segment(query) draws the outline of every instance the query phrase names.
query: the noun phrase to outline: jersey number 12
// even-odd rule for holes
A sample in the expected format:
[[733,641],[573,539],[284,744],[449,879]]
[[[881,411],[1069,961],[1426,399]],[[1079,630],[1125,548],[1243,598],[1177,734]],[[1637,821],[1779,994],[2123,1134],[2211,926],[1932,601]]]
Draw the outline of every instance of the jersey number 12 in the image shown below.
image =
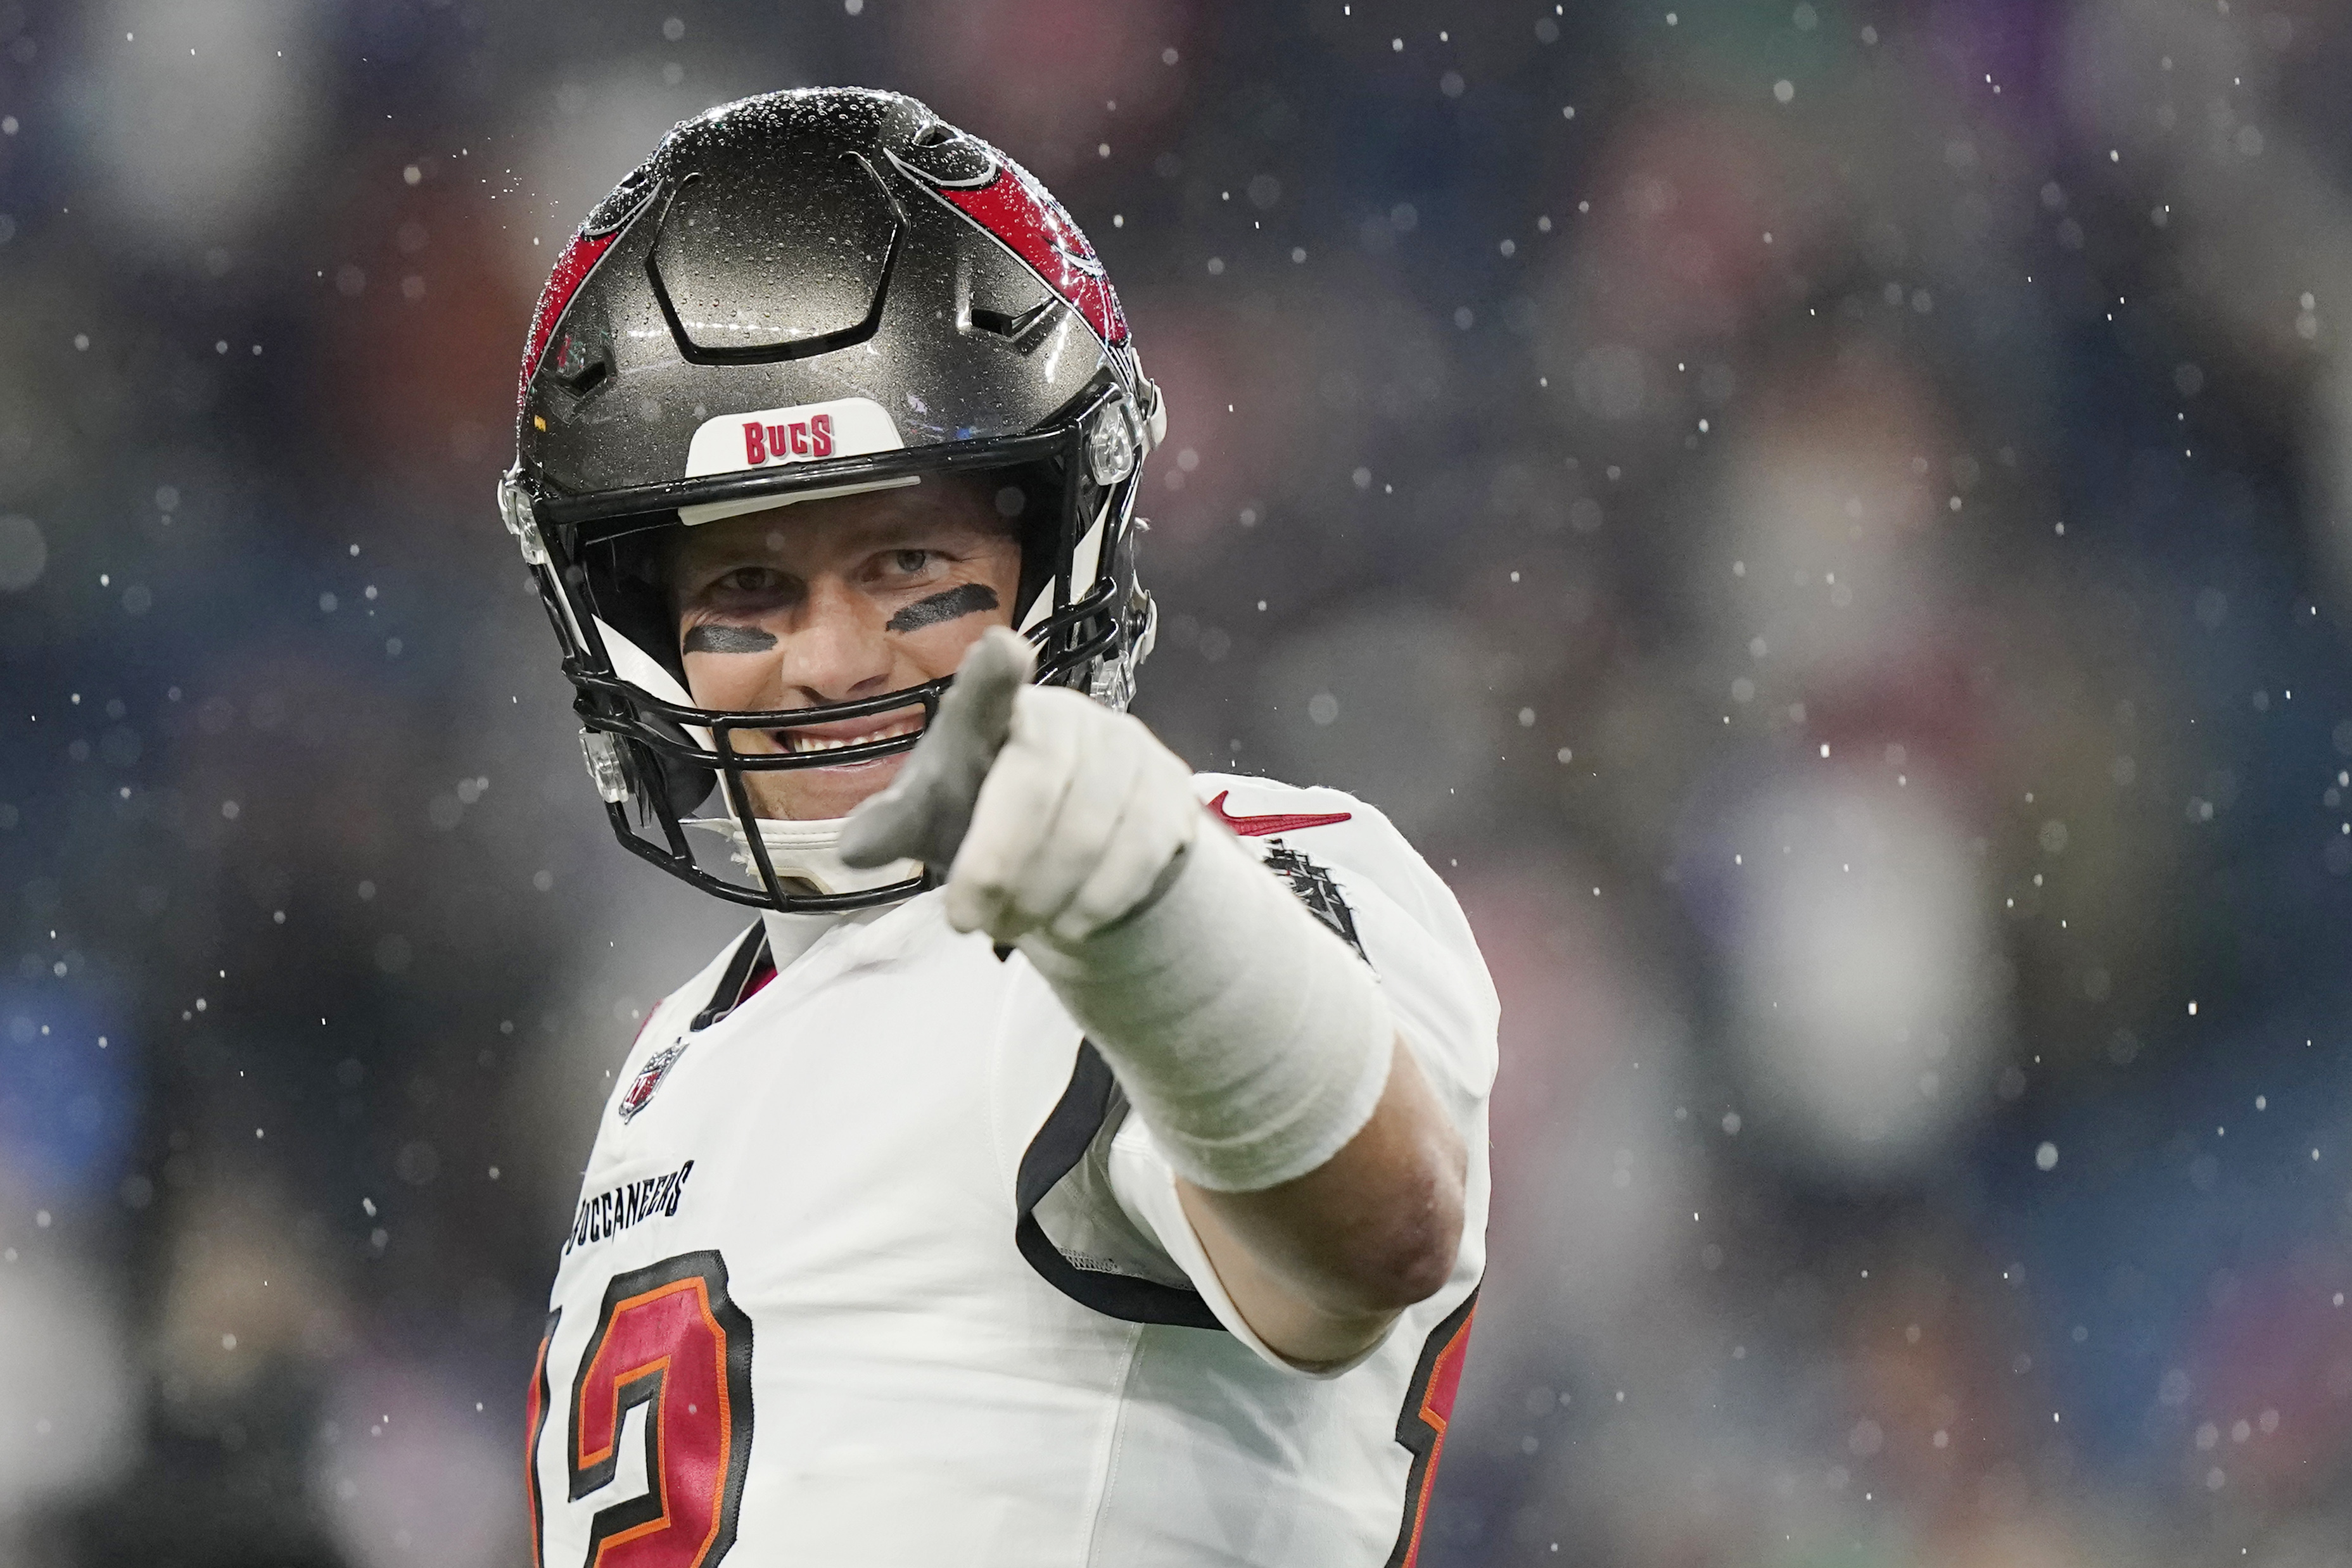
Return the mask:
[[[727,1270],[718,1250],[702,1250],[676,1257],[611,1280],[570,1393],[565,1448],[569,1499],[576,1502],[612,1485],[619,1474],[628,1411],[642,1405],[644,1490],[595,1511],[583,1568],[715,1568],[733,1543],[752,1437],[751,1324],[729,1296]],[[535,1565],[539,1564],[544,1531],[539,1473],[540,1442],[551,1410],[546,1360],[561,1312],[550,1316],[529,1398],[527,1467]]]

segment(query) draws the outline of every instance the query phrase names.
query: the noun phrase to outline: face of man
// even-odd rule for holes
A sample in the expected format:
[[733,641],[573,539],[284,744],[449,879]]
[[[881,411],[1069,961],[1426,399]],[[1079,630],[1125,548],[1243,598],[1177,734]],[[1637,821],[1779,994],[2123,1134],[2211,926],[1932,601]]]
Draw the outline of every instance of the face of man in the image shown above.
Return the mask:
[[[994,486],[982,479],[931,476],[917,486],[788,506],[684,529],[667,572],[688,687],[696,706],[718,711],[790,710],[873,696],[948,676],[988,625],[1010,625],[1022,570],[1018,538],[997,511]],[[889,783],[905,759],[904,753],[853,765],[742,773],[755,812],[761,817],[806,820],[838,818]],[[922,727],[922,709],[917,706],[866,717],[782,730],[730,732],[735,749],[748,753],[806,752],[911,733]]]

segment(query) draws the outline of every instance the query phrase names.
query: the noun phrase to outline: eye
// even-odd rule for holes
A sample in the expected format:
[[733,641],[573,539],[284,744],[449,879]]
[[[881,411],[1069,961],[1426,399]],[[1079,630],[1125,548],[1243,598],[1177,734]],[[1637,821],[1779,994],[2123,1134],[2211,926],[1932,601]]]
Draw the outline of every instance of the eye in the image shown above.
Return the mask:
[[782,575],[774,569],[763,567],[743,567],[726,573],[712,585],[714,590],[724,593],[754,594],[773,593],[782,585]]
[[933,552],[917,549],[903,549],[894,552],[893,563],[899,571],[911,575],[920,571],[930,563]]

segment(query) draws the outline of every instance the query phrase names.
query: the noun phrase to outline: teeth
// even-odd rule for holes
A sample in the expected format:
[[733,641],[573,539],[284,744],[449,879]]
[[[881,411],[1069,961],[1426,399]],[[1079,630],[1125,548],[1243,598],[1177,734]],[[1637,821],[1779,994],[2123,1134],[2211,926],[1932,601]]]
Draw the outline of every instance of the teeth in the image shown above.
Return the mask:
[[908,720],[891,724],[865,734],[839,738],[830,738],[805,735],[791,731],[784,732],[789,750],[798,753],[813,753],[872,743],[916,732],[921,727],[918,721]]

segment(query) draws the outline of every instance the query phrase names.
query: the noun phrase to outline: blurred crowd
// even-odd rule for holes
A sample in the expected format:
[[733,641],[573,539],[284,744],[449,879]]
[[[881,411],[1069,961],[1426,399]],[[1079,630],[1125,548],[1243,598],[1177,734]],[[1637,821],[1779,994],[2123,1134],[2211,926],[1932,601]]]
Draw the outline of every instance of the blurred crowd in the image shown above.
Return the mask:
[[1057,191],[1105,256],[1172,414],[1144,510],[1164,630],[1138,709],[1196,765],[1348,787],[1388,810],[1463,899],[1505,998],[1490,1273],[1444,1459],[1424,1564],[2352,1565],[2352,12],[2321,0],[1664,0],[1601,4],[1156,0],[0,0],[0,1564],[469,1568],[525,1560],[520,1426],[531,1344],[595,1113],[638,1019],[741,920],[616,851],[580,767],[551,637],[492,509],[529,305],[571,226],[678,119],[744,93],[824,81],[902,88],[1012,152]]

